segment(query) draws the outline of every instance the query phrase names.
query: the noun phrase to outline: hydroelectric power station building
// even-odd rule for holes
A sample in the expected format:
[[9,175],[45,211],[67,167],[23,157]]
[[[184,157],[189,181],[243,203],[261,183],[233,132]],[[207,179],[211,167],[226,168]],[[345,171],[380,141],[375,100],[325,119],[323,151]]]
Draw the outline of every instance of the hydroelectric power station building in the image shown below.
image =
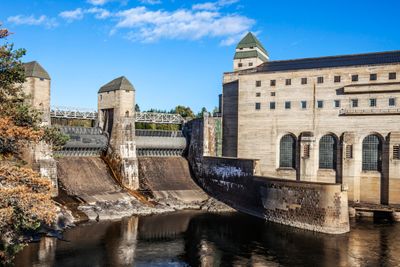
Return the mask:
[[348,191],[349,201],[379,204],[400,204],[400,51],[274,61],[270,61],[267,51],[254,35],[248,33],[237,46],[234,58],[234,71],[224,73],[222,102],[223,116],[223,156],[231,157],[259,159],[261,175],[303,181],[311,181],[327,183],[341,183]]

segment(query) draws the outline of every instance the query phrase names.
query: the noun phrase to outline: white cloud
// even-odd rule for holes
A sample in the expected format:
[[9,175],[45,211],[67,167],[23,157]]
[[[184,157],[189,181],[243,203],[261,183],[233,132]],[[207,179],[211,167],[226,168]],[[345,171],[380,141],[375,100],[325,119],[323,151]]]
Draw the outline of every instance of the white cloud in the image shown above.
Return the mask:
[[192,7],[193,10],[204,10],[215,11],[225,6],[228,6],[238,2],[240,0],[218,0],[220,1],[212,2],[208,2],[196,4],[195,3]]
[[28,16],[20,15],[15,15],[17,16],[12,16],[7,18],[7,21],[14,24],[19,25],[25,25],[40,26],[44,26],[47,28],[53,28],[58,26],[58,25],[57,21],[53,18],[48,18],[47,16],[43,15],[40,16],[36,18],[36,17],[32,15]]
[[116,13],[116,16],[120,18],[114,29],[131,29],[126,37],[132,40],[146,42],[153,42],[162,39],[183,39],[196,40],[207,37],[219,37],[225,39],[220,43],[223,45],[229,45],[233,43],[232,40],[235,40],[254,25],[255,21],[244,16],[233,14],[224,14],[214,11],[197,11],[182,9],[170,12],[161,10],[151,11],[144,7],[137,7]]
[[87,2],[93,5],[103,5],[111,0],[87,0]]
[[[114,2],[119,2],[123,5],[126,5],[129,0],[87,0],[88,3],[96,6],[101,6],[107,4],[105,3]],[[150,1],[158,1],[156,0],[147,0]]]
[[160,0],[141,0],[139,1],[143,4],[151,5],[160,4],[163,2]]
[[78,9],[68,11],[64,11],[60,13],[59,12],[59,16],[65,19],[70,22],[74,21],[75,20],[81,20],[83,18],[84,14],[84,13],[81,8],[76,8]]
[[95,18],[100,19],[105,19],[111,16],[111,14],[108,10],[101,8],[94,7],[86,10],[85,11],[86,13],[95,14]]

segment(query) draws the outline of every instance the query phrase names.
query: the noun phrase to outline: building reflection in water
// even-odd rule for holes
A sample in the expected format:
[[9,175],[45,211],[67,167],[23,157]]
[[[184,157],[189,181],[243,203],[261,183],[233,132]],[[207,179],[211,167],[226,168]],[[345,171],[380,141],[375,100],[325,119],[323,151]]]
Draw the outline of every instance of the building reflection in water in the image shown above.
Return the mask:
[[236,213],[224,214],[210,214],[198,212],[181,212],[169,214],[128,218],[118,222],[104,222],[82,225],[66,231],[64,237],[68,242],[44,237],[39,243],[30,244],[18,256],[15,266],[184,266],[346,266],[395,266],[400,264],[400,224],[379,224],[371,222],[353,222],[352,231],[347,234],[336,236],[316,233],[265,222],[248,216]]

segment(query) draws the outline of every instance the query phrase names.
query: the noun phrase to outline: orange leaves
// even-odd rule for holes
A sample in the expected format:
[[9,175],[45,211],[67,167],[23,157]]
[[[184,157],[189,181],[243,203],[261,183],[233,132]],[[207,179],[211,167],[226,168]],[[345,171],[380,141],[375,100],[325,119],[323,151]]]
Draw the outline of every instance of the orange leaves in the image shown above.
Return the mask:
[[20,139],[38,142],[42,136],[43,136],[44,132],[43,130],[36,130],[31,127],[27,127],[17,126],[10,117],[1,117],[0,120],[0,138],[7,139]]
[[39,222],[43,221],[48,224],[52,223],[56,216],[56,208],[55,204],[51,198],[51,185],[50,181],[42,177],[31,169],[6,166],[0,167],[0,222],[0,234],[8,228],[34,229],[38,226]]

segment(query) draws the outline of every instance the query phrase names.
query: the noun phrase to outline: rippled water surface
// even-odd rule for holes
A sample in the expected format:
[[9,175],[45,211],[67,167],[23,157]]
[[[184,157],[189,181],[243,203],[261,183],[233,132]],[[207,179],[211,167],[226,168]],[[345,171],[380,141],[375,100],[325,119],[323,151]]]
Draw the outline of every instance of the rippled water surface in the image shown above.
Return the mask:
[[350,233],[337,236],[319,234],[270,223],[238,213],[222,214],[211,214],[196,212],[182,212],[173,214],[145,217],[133,217],[117,222],[103,222],[81,225],[65,232],[63,241],[45,237],[38,243],[31,244],[18,255],[16,261],[16,266],[400,266],[400,224],[380,224],[369,221],[352,222],[352,229]]

